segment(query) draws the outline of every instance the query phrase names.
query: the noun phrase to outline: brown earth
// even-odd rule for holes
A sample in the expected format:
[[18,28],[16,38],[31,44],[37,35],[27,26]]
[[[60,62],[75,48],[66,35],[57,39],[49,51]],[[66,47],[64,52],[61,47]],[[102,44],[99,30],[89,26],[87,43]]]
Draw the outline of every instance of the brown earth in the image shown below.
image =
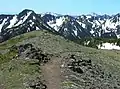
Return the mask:
[[63,78],[62,75],[61,71],[62,73],[61,66],[61,60],[63,59],[56,57],[55,57],[51,58],[51,60],[47,63],[45,64],[41,67],[42,71],[43,77],[47,86],[47,89],[61,89],[61,83]]

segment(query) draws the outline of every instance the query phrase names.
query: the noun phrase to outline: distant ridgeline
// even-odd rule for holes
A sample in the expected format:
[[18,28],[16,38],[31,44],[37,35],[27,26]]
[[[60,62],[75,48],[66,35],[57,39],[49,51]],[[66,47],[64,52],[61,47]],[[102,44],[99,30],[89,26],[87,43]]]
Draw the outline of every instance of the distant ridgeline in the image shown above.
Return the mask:
[[58,34],[66,38],[67,39],[74,41],[82,45],[83,45],[96,48],[100,48],[104,49],[106,45],[109,46],[110,49],[118,49],[118,47],[120,44],[119,37],[120,39],[120,14],[112,15],[111,16],[107,15],[97,15],[93,14],[76,16],[65,15],[55,14],[57,13],[52,13],[36,14],[34,11],[26,9],[24,10],[18,14],[14,15],[0,15],[0,42],[2,42],[11,38],[18,35],[32,31],[37,30],[46,30],[53,33]]

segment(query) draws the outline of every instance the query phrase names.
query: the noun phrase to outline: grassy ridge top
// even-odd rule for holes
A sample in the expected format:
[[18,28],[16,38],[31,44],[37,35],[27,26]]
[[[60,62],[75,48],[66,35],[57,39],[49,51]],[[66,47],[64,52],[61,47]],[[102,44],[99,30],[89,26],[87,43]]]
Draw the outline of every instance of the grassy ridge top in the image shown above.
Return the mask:
[[[119,51],[115,51],[101,50],[96,49],[82,46],[73,42],[63,38],[63,37],[56,35],[53,34],[46,31],[35,31],[31,32],[12,38],[9,40],[0,44],[0,65],[1,66],[0,69],[0,88],[4,89],[4,88],[8,89],[25,89],[25,87],[21,87],[26,80],[27,78],[32,76],[34,78],[38,76],[38,72],[37,72],[33,70],[38,70],[38,66],[32,66],[28,64],[30,63],[23,60],[16,61],[11,59],[17,54],[16,50],[15,52],[10,52],[10,47],[14,45],[19,45],[29,43],[31,43],[36,47],[40,48],[45,52],[56,55],[61,55],[65,53],[73,53],[77,55],[87,59],[87,58],[91,59],[94,63],[99,63],[105,71],[110,72],[115,75],[118,76],[120,75],[120,53]],[[13,68],[13,69],[10,73],[9,68]],[[3,88],[1,87],[5,87]],[[27,69],[24,69],[25,68]],[[10,82],[11,81],[13,82]]]
[[119,54],[120,52],[118,51],[112,50],[114,51],[110,50],[112,51],[106,50],[100,50],[92,48],[82,46],[73,42],[63,38],[63,37],[56,35],[53,34],[43,30],[41,31],[35,31],[24,34],[21,35],[13,38],[5,42],[0,44],[0,48],[1,50],[5,50],[10,47],[14,45],[18,45],[27,43],[31,43],[38,47],[39,47],[43,50],[47,52],[54,53],[59,53],[57,54],[64,52],[78,52],[76,51],[80,52],[86,56],[90,57],[92,60],[103,62],[111,66],[112,66],[112,64],[116,66],[116,67],[120,67],[119,66],[120,59],[119,61],[120,56]]

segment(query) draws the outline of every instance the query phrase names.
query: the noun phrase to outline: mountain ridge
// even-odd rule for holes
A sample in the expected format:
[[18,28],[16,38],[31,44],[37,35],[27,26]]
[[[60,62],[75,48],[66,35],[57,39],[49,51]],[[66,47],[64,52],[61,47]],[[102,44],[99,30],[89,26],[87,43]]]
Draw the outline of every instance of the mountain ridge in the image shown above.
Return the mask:
[[[0,88],[3,89],[17,89],[21,88],[24,89],[28,88],[33,89],[37,88],[40,89],[91,89],[95,88],[102,89],[119,89],[120,87],[120,79],[119,74],[120,76],[120,58],[119,51],[115,51],[99,50],[87,47],[82,46],[71,41],[64,39],[64,37],[50,33],[51,32],[43,30],[41,31],[34,31],[17,36],[10,39],[0,44],[0,53],[1,51],[0,58],[2,59],[0,63],[1,76],[0,77]],[[23,51],[19,51],[22,47]]]
[[56,33],[63,36],[68,39],[72,40],[86,38],[114,38],[119,39],[120,37],[120,15],[119,13],[115,15],[97,15],[81,15],[77,16],[67,15],[63,15],[55,13],[50,13],[52,12],[41,14],[36,14],[33,10],[25,9],[18,14],[12,15],[0,15],[0,40],[3,41],[15,36],[31,31],[36,30],[42,30],[44,29],[52,31],[54,33]]

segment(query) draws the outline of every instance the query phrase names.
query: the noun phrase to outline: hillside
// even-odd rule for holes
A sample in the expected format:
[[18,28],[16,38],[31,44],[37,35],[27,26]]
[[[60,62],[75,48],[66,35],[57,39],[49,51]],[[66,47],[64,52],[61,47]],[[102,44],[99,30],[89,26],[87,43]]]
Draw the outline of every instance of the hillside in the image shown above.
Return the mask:
[[120,52],[115,50],[111,51],[105,50],[99,50],[87,47],[82,46],[71,41],[67,40],[60,36],[56,35],[44,30],[40,30],[42,31],[34,31],[17,36],[6,41],[0,44],[0,89],[120,89],[120,56]]
[[[14,15],[8,14],[10,15],[2,14],[0,16],[0,43],[5,41],[13,37],[29,32],[37,30],[41,30],[45,29],[46,30],[62,36],[68,39],[76,42],[80,44],[85,46],[97,48],[102,49],[115,49],[119,50],[120,48],[119,42],[120,34],[120,30],[119,32],[120,26],[120,15],[119,13],[115,15],[100,15],[96,14],[80,15],[76,16],[68,15],[63,15],[55,13],[50,13],[52,12],[46,13],[37,13],[32,10],[26,9],[18,13],[17,13]],[[113,42],[109,42],[112,38]],[[94,43],[96,44],[93,44]]]

